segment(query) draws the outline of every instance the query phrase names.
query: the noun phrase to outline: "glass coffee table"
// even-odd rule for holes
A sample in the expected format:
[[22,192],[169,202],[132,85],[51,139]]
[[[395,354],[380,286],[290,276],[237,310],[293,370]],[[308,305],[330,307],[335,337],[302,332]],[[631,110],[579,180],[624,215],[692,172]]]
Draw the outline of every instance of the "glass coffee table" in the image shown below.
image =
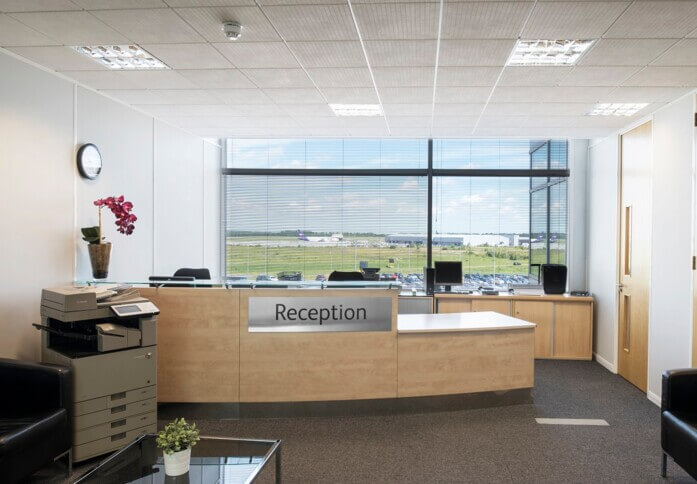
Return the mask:
[[156,435],[148,434],[139,437],[133,442],[110,456],[93,469],[79,479],[75,483],[125,484],[129,483],[148,484],[153,483],[224,484],[253,483],[271,459],[275,457],[275,483],[281,484],[281,440],[260,440],[202,436],[200,440],[192,449],[191,465],[188,473],[180,476],[165,476],[162,452],[156,447]]

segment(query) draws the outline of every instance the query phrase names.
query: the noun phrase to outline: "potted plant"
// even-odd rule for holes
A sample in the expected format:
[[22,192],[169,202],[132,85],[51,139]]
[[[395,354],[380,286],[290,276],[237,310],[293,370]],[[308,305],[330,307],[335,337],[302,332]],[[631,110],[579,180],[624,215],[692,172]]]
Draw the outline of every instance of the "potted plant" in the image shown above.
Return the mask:
[[102,199],[95,200],[94,205],[98,207],[98,218],[99,222],[97,226],[87,227],[83,227],[81,230],[84,240],[88,242],[88,250],[92,267],[93,277],[96,279],[105,279],[108,275],[108,270],[111,248],[111,242],[105,242],[105,238],[102,235],[102,209],[105,207],[109,208],[116,218],[117,231],[125,235],[131,235],[135,229],[134,222],[138,219],[132,212],[133,205],[130,201],[125,201],[123,195],[117,197],[113,196]]
[[183,417],[166,425],[164,429],[158,433],[156,441],[158,447],[163,451],[165,471],[166,476],[178,476],[187,473],[190,465],[191,449],[199,440],[199,431],[195,424],[188,424]]

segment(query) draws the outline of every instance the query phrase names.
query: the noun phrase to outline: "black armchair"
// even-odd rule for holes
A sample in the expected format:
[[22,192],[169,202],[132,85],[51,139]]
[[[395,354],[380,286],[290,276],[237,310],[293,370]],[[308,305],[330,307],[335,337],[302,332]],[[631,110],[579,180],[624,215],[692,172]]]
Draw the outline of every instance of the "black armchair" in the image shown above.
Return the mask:
[[26,478],[45,465],[60,458],[67,456],[69,474],[72,467],[70,409],[72,405],[72,375],[68,368],[58,366],[0,358],[0,474],[3,482],[14,483]]
[[661,442],[663,450],[661,476],[666,477],[667,458],[668,455],[691,476],[697,480],[697,369],[678,369],[664,372],[662,376],[661,434]]

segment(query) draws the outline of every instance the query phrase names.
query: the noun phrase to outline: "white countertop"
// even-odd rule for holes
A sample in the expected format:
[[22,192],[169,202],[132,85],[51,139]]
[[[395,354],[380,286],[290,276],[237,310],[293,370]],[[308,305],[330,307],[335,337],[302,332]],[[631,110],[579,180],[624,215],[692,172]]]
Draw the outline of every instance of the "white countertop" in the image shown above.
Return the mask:
[[435,314],[398,314],[398,333],[448,332],[505,330],[534,328],[536,325],[527,321],[498,313],[489,311],[484,312],[445,313]]

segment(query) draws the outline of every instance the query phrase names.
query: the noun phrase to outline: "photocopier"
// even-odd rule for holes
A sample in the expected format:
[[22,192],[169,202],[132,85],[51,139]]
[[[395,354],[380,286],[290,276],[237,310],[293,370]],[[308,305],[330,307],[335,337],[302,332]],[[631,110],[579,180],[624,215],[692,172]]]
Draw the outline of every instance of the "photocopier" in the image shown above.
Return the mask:
[[41,305],[41,324],[34,324],[42,333],[41,356],[43,362],[69,366],[73,372],[73,406],[71,415],[73,427],[73,460],[79,461],[119,449],[143,433],[156,433],[157,415],[157,389],[156,385],[157,355],[156,320],[159,310],[153,303],[141,297],[134,288],[120,287],[67,286],[42,290]]

